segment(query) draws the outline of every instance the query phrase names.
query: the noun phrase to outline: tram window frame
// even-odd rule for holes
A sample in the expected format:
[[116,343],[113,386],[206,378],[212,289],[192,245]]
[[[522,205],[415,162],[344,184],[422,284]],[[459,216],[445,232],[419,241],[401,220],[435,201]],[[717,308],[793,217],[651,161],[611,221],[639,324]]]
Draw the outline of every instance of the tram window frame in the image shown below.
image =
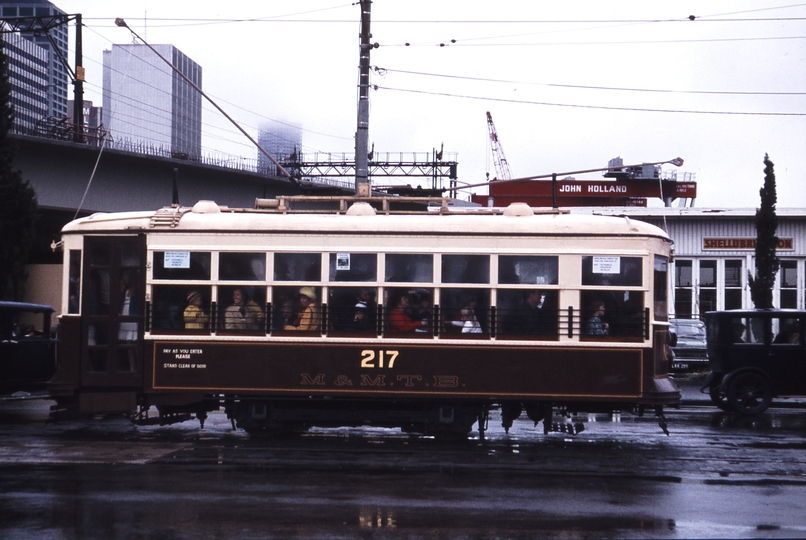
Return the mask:
[[340,285],[336,286],[332,285],[328,287],[327,318],[327,330],[328,334],[340,336],[367,335],[377,335],[377,287],[356,286],[351,283],[347,286]]
[[441,259],[441,283],[446,284],[490,284],[490,255],[464,254],[442,254]]
[[[151,333],[159,335],[164,334],[192,334],[207,335],[211,333],[212,309],[212,286],[208,285],[203,286],[182,284],[154,284],[151,288]],[[200,295],[201,303],[199,307],[206,316],[201,318],[194,317],[192,321],[187,310],[194,292]],[[188,322],[192,325],[202,323],[204,327],[200,328],[188,327]]]
[[[498,285],[535,285],[540,286],[557,285],[559,280],[559,256],[555,255],[498,255]],[[529,266],[535,267],[533,271]]]
[[[608,255],[584,255],[582,259],[582,273],[581,286],[616,287],[643,287],[643,263],[644,257],[638,256]],[[607,270],[617,270],[612,272]]]
[[291,282],[295,282],[318,283],[322,281],[322,252],[273,252],[273,281],[286,283]]
[[74,249],[69,251],[68,296],[68,314],[78,314],[80,311],[81,287],[81,268],[82,250],[76,250]]
[[[272,334],[277,335],[312,336],[318,336],[322,334],[323,319],[322,302],[324,286],[314,286],[274,285],[272,289],[272,307],[271,320]],[[312,329],[302,329],[294,327],[300,311],[300,297],[303,293],[307,294],[311,292],[314,294],[314,299],[308,303],[313,311],[313,321],[316,327]],[[290,301],[293,308],[292,317],[286,320],[280,320],[284,316],[283,305]]]
[[[385,287],[383,291],[384,318],[382,327],[384,335],[396,337],[427,338],[434,336],[434,310],[435,288]],[[413,318],[408,314],[411,321],[411,329],[391,329],[390,324],[393,314],[397,310],[400,299],[405,295],[410,298],[408,309],[422,315],[422,318]],[[430,297],[430,304],[427,309],[423,310],[422,301]],[[418,321],[423,323],[417,326]]]
[[412,253],[386,253],[384,259],[385,277],[384,281],[388,283],[426,283],[430,284],[434,282],[434,258],[433,254]]
[[653,262],[653,282],[654,292],[653,315],[654,320],[659,321],[669,321],[668,311],[669,263],[669,258],[655,254]]
[[[644,341],[647,329],[643,326],[649,322],[645,320],[646,306],[646,295],[644,290],[607,288],[609,289],[585,289],[580,291],[580,341],[622,341],[629,342]],[[604,313],[600,318],[602,322],[607,323],[607,333],[592,333],[590,328],[591,318],[595,315],[599,302],[604,304]]]
[[491,334],[491,288],[442,287],[439,292],[440,322],[446,338],[488,339]]
[[561,315],[559,308],[559,290],[555,288],[532,287],[500,288],[496,290],[496,310],[497,324],[496,333],[497,339],[512,339],[541,340],[558,341]]
[[[161,280],[170,281],[211,281],[212,271],[212,251],[174,250],[154,250],[152,254],[152,280],[157,281]],[[170,257],[177,266],[165,267],[165,253],[175,254]],[[186,255],[187,262],[184,261]]]
[[[266,334],[267,300],[266,286],[262,285],[253,286],[237,285],[217,285],[217,314],[216,332],[220,334],[237,334],[262,335]],[[234,290],[241,290],[244,297],[244,311],[240,311],[241,317],[236,316],[238,309],[234,301]],[[259,315],[255,310],[259,310]]]
[[344,251],[342,252],[333,252],[328,255],[328,269],[329,282],[338,283],[351,283],[355,282],[376,283],[378,275],[378,253],[372,253],[350,252]]
[[266,281],[266,252],[246,252],[222,251],[218,253],[218,281],[256,282],[262,282]]

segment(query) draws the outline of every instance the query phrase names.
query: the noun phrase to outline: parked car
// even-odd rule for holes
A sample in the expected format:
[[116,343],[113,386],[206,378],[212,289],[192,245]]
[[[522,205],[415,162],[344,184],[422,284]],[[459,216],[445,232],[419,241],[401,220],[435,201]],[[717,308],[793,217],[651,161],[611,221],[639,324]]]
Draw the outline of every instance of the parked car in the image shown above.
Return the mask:
[[32,391],[45,390],[47,381],[54,375],[56,367],[57,340],[51,327],[51,321],[54,310],[50,305],[5,301],[0,301],[0,394],[9,394],[20,391]]
[[701,391],[708,392],[714,404],[723,409],[747,415],[755,415],[764,412],[770,405],[774,397],[806,396],[806,348],[804,340],[806,332],[806,310],[740,310],[709,312],[705,314],[710,372]]
[[671,367],[671,371],[675,373],[697,371],[704,371],[709,368],[708,363],[707,344],[705,323],[699,319],[672,319],[670,331],[672,335],[672,347],[673,357]]

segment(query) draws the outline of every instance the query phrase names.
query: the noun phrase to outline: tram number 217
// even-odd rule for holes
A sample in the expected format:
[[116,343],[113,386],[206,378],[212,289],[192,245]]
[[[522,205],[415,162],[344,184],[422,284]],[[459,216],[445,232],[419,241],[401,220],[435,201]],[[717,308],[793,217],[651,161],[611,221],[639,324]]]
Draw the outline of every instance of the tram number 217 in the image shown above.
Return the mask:
[[361,350],[361,368],[393,368],[399,352],[395,350],[381,350],[377,351],[373,350]]

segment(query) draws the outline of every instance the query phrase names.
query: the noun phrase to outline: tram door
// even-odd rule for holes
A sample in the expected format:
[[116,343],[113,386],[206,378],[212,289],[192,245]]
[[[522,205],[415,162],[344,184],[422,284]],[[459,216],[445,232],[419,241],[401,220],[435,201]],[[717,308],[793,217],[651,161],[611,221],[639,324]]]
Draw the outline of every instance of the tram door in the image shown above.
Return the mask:
[[145,236],[129,237],[85,237],[82,297],[82,349],[81,386],[95,386],[134,387],[141,386],[143,381],[143,329]]

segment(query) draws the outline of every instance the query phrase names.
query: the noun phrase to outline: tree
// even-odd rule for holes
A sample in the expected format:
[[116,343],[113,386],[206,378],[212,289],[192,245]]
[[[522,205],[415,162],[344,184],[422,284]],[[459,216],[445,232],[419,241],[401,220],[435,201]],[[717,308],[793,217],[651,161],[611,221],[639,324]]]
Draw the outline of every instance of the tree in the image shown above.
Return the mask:
[[757,235],[755,254],[755,261],[756,273],[755,278],[748,271],[752,301],[757,309],[768,309],[773,307],[772,293],[775,280],[779,267],[779,260],[776,254],[778,239],[776,235],[778,222],[775,207],[777,200],[774,166],[766,153],[764,160],[765,168],[765,178],[764,185],[760,190],[761,205],[757,210],[755,216]]
[[16,143],[8,136],[13,124],[14,110],[11,101],[11,85],[9,81],[8,57],[5,52],[5,41],[0,35],[0,299],[22,301],[24,296],[24,287],[27,276],[25,265],[35,241],[35,228],[38,211],[38,205],[35,191],[23,177],[21,171],[13,168],[13,160],[16,153]]

